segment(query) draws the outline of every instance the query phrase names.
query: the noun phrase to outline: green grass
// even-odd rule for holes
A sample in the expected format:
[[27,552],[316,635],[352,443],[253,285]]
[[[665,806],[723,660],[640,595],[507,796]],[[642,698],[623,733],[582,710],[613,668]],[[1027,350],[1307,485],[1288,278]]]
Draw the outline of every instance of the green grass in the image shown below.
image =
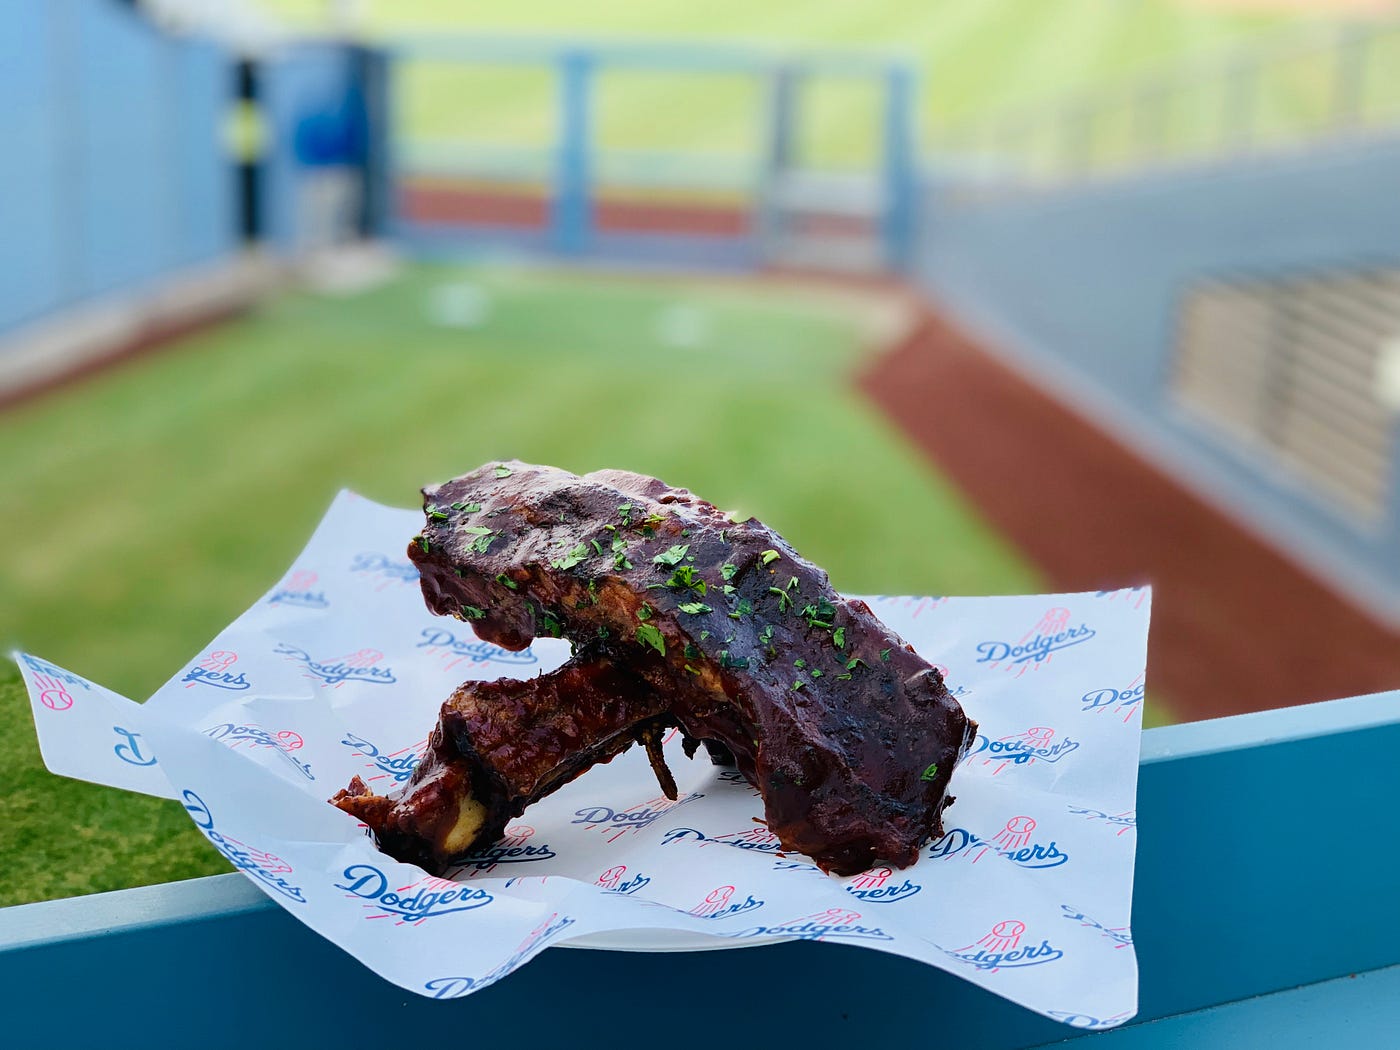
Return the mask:
[[[0,642],[32,651],[142,700],[281,575],[340,486],[401,507],[418,504],[417,488],[492,459],[518,457],[583,471],[610,465],[655,474],[729,508],[755,513],[828,570],[839,589],[867,593],[1022,593],[1042,583],[874,409],[852,393],[848,375],[863,357],[870,312],[843,300],[768,286],[696,285],[506,270],[420,268],[353,300],[294,294],[275,299],[254,314],[45,396],[0,417],[0,530],[7,548],[0,572]],[[221,871],[222,867],[175,805],[54,778],[41,768],[17,675],[0,672],[0,765],[8,776],[0,845],[7,875],[0,905]],[[461,315],[487,303],[485,321],[472,329],[435,324],[427,305],[445,296]]]
[[[1037,107],[1066,94],[1111,84],[1149,68],[1199,56],[1264,30],[1304,21],[1299,15],[1242,11],[1179,0],[943,0],[933,3],[910,0],[769,0],[719,0],[702,4],[681,0],[600,0],[584,5],[558,1],[524,4],[462,5],[451,0],[381,0],[367,6],[371,33],[432,32],[536,34],[568,39],[662,38],[708,43],[738,41],[773,47],[885,49],[911,58],[922,74],[922,124],[934,133],[997,114]],[[618,71],[606,77],[599,99],[598,140],[603,149],[683,149],[693,154],[740,155],[752,152],[760,131],[754,90],[740,79]],[[403,78],[399,98],[409,135],[533,148],[547,141],[555,90],[549,77],[504,67],[466,71],[424,66]],[[866,89],[856,82],[817,85],[801,138],[809,161],[828,166],[859,164],[874,148],[876,130]],[[302,25],[316,24],[326,12],[324,0],[258,0],[262,7]]]

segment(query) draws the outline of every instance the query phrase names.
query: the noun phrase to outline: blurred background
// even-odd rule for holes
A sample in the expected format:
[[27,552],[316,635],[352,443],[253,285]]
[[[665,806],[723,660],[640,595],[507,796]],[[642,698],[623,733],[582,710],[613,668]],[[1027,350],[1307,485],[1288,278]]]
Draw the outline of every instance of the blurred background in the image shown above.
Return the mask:
[[[1157,725],[1400,687],[1400,3],[1377,0],[983,0],[735,3],[459,4],[435,0],[32,0],[0,11],[0,639],[142,700],[278,579],[340,487],[401,507],[418,503],[418,488],[497,458],[642,471],[766,520],[851,593],[943,594],[1155,588],[1148,695],[1123,682],[1123,710]],[[0,757],[12,780],[0,852],[17,863],[6,903],[218,871],[178,807],[53,778],[42,769],[16,671],[0,670]]]

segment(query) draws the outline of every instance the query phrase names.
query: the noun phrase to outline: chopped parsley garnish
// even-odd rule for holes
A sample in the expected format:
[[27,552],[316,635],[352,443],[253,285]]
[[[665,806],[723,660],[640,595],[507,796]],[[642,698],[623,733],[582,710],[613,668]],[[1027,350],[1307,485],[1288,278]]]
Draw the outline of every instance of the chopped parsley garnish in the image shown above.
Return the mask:
[[932,763],[921,773],[921,781],[931,781],[936,778],[939,768],[937,763]]
[[850,680],[854,677],[850,672],[846,672],[836,676],[837,680]]
[[689,549],[689,544],[673,546],[665,552],[654,557],[652,563],[674,568],[682,561]]
[[857,657],[856,657],[849,660],[846,665],[847,670],[853,670],[858,666],[867,666],[863,660]]
[[430,553],[431,549],[430,544],[426,537],[419,535],[414,538],[424,554]]
[[551,566],[556,569],[565,570],[575,567],[587,557],[588,549],[585,544],[579,543],[562,558],[551,562]]
[[702,630],[700,634],[700,640],[703,641],[707,639],[710,635],[710,632],[707,630]]
[[562,625],[558,618],[548,611],[542,610],[541,615],[542,624],[545,631],[551,636],[557,638],[561,636],[562,632]]
[[729,613],[729,617],[737,620],[744,616],[749,615],[753,612],[753,607],[751,601],[746,598],[740,598],[735,610]]
[[732,596],[737,591],[736,587],[730,584],[725,584],[723,587],[723,593],[727,596]]
[[765,645],[769,645],[772,641],[775,627],[771,624],[767,624],[759,633],[759,640]]
[[678,608],[681,612],[692,615],[696,615],[713,612],[713,610],[710,606],[699,602],[688,602],[679,604]]
[[463,617],[468,620],[478,620],[483,619],[486,615],[485,610],[478,607],[462,604],[461,611]]
[[630,515],[633,508],[632,504],[627,503],[619,506],[618,509],[619,516],[623,525],[626,526],[630,524]]
[[675,588],[693,589],[703,596],[707,590],[707,585],[704,580],[699,577],[692,565],[680,564],[676,568],[672,575],[666,583],[666,587]]
[[429,519],[444,521],[449,519],[450,515],[446,512],[434,505],[430,505],[426,508]]
[[653,611],[648,604],[643,603],[636,612],[636,618],[641,621],[646,621],[652,618]]
[[452,509],[466,513],[475,513],[481,511],[481,504],[473,502],[463,502],[459,501],[451,504]]
[[737,565],[730,563],[726,563],[721,566],[720,572],[723,579],[727,581],[732,580],[737,572]]
[[496,538],[496,534],[491,533],[489,530],[484,534],[478,535],[471,545],[471,549],[478,553],[486,553]]
[[665,656],[665,638],[655,624],[643,623],[636,630],[636,637],[639,643],[652,647],[661,655]]
[[890,659],[890,655],[893,650],[888,648],[881,651],[881,660],[886,662]]
[[655,527],[662,523],[665,519],[664,516],[658,513],[652,513],[642,520],[642,526],[644,530],[650,530],[654,531]]
[[814,669],[810,672],[812,679],[817,679],[823,676],[824,672],[819,669]]
[[761,553],[762,565],[767,566],[781,557],[780,553],[772,548]]
[[807,604],[802,610],[800,614],[810,627],[819,628],[831,628],[831,620],[835,613],[835,607],[824,598],[819,598],[816,602]]
[[832,638],[833,642],[837,648],[844,648],[845,634],[845,627],[836,627],[832,634]]
[[796,680],[791,687],[793,691],[799,691],[803,689],[806,683],[800,680]]
[[691,660],[700,658],[701,654],[697,647],[692,643],[687,641],[684,646],[684,655],[686,659]]
[[800,658],[795,660],[793,666],[799,669],[805,667],[805,660]]
[[602,546],[597,539],[591,539],[590,542],[596,554],[601,555],[604,553]]
[[518,590],[518,584],[503,572],[495,577],[496,582],[512,590]]
[[728,669],[747,669],[749,665],[748,659],[740,657],[732,657],[727,649],[719,651],[718,656],[720,667]]
[[512,470],[504,465],[497,465],[494,469],[494,474],[497,479],[503,479],[512,475]]
[[787,586],[788,590],[794,590],[799,589],[799,581],[797,576],[791,577]]
[[494,530],[486,526],[478,525],[462,526],[462,531],[467,534],[480,536],[491,534]]
[[771,587],[767,590],[778,597],[779,603],[779,612],[785,612],[791,607],[792,603],[791,599],[787,593],[783,589],[775,587]]

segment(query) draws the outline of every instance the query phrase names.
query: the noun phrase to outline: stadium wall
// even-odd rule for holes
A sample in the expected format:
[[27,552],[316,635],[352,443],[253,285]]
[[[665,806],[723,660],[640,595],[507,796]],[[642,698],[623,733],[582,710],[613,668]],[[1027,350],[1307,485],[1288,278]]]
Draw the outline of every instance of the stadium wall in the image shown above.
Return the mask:
[[219,139],[234,85],[231,56],[214,44],[162,34],[129,6],[105,0],[47,0],[43,3],[7,4],[0,11],[0,123],[6,133],[0,156],[0,332],[85,301],[147,286],[176,271],[230,255],[237,249],[232,172]]
[[[1396,203],[1400,136],[1244,160],[1197,170],[1178,169],[1051,190],[978,193],[956,179],[933,173],[925,201],[919,272],[928,289],[969,326],[1103,419],[1112,429],[1177,468],[1186,479],[1312,565],[1394,618],[1400,619],[1400,476],[1392,477],[1386,511],[1379,522],[1360,523],[1317,493],[1194,423],[1174,407],[1169,388],[1178,309],[1185,290],[1205,279],[1281,279],[1320,272],[1400,265],[1400,207]],[[1400,465],[1400,427],[1395,427],[1392,463]]]

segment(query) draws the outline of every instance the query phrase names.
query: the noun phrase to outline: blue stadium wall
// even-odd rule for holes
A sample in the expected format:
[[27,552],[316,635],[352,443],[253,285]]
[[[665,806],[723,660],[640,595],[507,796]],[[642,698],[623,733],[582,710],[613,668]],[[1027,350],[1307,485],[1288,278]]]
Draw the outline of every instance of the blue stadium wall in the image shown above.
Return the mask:
[[28,0],[0,6],[0,188],[0,331],[78,303],[146,285],[176,271],[230,254],[237,246],[232,170],[218,139],[234,87],[233,57],[214,44],[162,34],[127,6],[108,0]]
[[[1189,170],[1126,177],[1051,191],[961,198],[957,179],[932,177],[926,197],[918,269],[926,287],[974,329],[1064,390],[1203,489],[1349,588],[1395,613],[1400,612],[1400,476],[1392,477],[1388,509],[1379,524],[1359,525],[1330,504],[1191,423],[1172,407],[1169,385],[1178,309],[1185,289],[1204,279],[1288,277],[1328,270],[1400,266],[1400,137],[1373,139]],[[1400,475],[1400,429],[1396,427],[1394,461]]]

